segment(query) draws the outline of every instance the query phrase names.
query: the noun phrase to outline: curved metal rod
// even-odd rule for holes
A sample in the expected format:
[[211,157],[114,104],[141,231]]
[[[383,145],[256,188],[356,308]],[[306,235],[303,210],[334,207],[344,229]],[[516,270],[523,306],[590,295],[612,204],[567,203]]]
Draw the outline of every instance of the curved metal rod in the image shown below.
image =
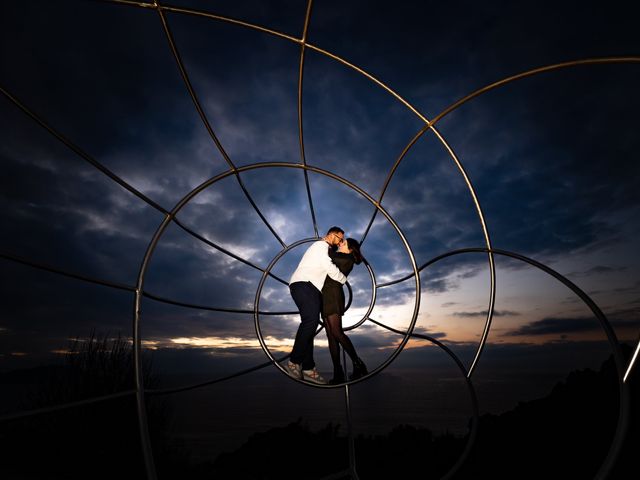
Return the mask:
[[[241,167],[236,170],[227,170],[207,180],[193,189],[179,201],[161,222],[148,245],[140,267],[136,286],[133,317],[133,336],[136,395],[139,425],[143,454],[148,477],[154,480],[156,475],[150,439],[144,400],[144,388],[141,358],[141,340],[140,333],[141,303],[145,277],[150,260],[161,237],[172,220],[186,204],[198,194],[211,185],[233,174],[269,166],[280,166],[290,168],[308,168],[323,174],[324,171],[307,166],[282,162],[269,162],[262,164],[254,164]],[[417,307],[419,303],[419,296],[417,296],[416,305],[414,312],[413,324],[417,317]],[[419,276],[416,271],[416,280],[417,290],[419,293]],[[263,273],[260,286],[262,288],[267,275]],[[340,178],[333,174],[325,172],[328,176]],[[254,317],[258,309],[254,306]],[[415,268],[415,260],[411,257]],[[359,187],[354,186],[355,189],[360,190]],[[348,183],[345,179],[340,180]],[[289,246],[285,250],[293,247]],[[271,357],[272,361],[276,360]]]
[[[408,152],[422,135],[423,135],[426,130],[420,129],[403,149],[398,158],[393,165],[386,178],[378,198],[378,202],[381,203],[385,193],[392,178],[400,164]],[[374,208],[374,212],[361,238],[360,243],[362,244],[366,238],[374,222],[378,212],[378,210]]]
[[[603,313],[594,301],[589,296],[570,280],[544,264],[520,254],[500,249],[491,249],[491,253],[516,259],[535,267],[555,278],[571,290],[587,305],[599,322],[606,335],[611,348],[618,373],[619,395],[620,406],[617,426],[615,436],[608,453],[595,478],[604,480],[613,466],[623,444],[628,427],[629,420],[630,394],[629,384],[624,381],[623,373],[625,369],[624,361],[620,347],[614,331]],[[432,264],[439,260],[455,255],[467,253],[489,253],[487,248],[478,247],[459,249],[444,253],[429,261],[428,264]]]
[[[17,256],[0,251],[0,258],[8,260],[42,270],[79,280],[112,288],[133,292],[136,290],[134,286],[127,285],[91,277],[63,270],[43,263],[39,263]],[[204,310],[234,313],[249,314],[253,315],[253,310],[234,309],[230,308],[206,306],[188,303],[170,299],[156,295],[145,290],[142,295],[148,298],[160,302],[190,308]],[[260,315],[289,315],[298,314],[298,311],[285,311],[281,312],[261,311]]]
[[[305,53],[306,41],[313,2],[313,0],[308,0],[307,8],[301,41],[301,49],[299,65],[298,90],[298,122],[299,140],[301,161],[303,165],[306,165],[306,161],[304,141],[303,130],[303,109],[302,105],[303,87],[303,77]],[[317,223],[312,198],[307,170],[304,170],[303,173],[314,231],[315,236],[319,238]]]
[[[432,129],[438,137],[442,138],[433,126],[444,116],[471,99],[485,92],[515,80],[540,73],[570,66],[588,64],[619,63],[633,63],[640,62],[640,57],[616,57],[573,61],[539,68],[513,76],[484,87],[456,102],[430,121],[396,92],[375,77],[353,64],[329,52],[306,42],[306,46],[353,69],[381,87],[389,93],[425,122],[424,131]],[[201,11],[186,9],[175,9],[176,12],[200,16],[204,16],[258,30],[299,43],[301,40],[255,25],[220,16],[212,15]],[[477,354],[470,368],[471,373],[478,360],[490,327],[495,299],[495,271],[490,250],[489,252],[491,275],[491,296],[487,319]],[[468,178],[460,162],[454,158],[458,167],[463,175],[467,184],[471,187],[471,192],[478,210],[479,204]],[[485,239],[489,238],[485,228]],[[480,219],[484,226],[484,218]],[[492,246],[488,242],[488,249]]]
[[132,292],[135,291],[135,287],[115,282],[99,279],[60,269],[44,263],[39,263],[17,256],[4,252],[0,252],[0,258],[8,260],[42,270],[72,278],[90,283],[96,284],[113,288]]
[[0,415],[0,422],[14,420],[22,418],[44,414],[75,407],[101,402],[134,394],[136,390],[128,390],[120,392],[97,397],[90,398],[53,406],[40,408],[16,413]]
[[[136,309],[134,313],[134,324],[138,325],[139,321],[140,308],[140,298],[143,294],[144,275],[148,266],[148,264],[160,238],[168,226],[169,222],[174,221],[176,216],[179,212],[191,199],[213,184],[233,174],[233,171],[227,170],[207,180],[195,188],[181,199],[164,219],[158,227],[147,249],[141,267],[136,288]],[[297,164],[286,162],[266,162],[242,166],[238,168],[238,172],[248,171],[261,168],[281,167],[288,168],[306,169],[332,178],[352,188],[373,203],[376,202],[364,190],[339,176],[335,174],[313,166]],[[298,243],[287,246],[288,250],[300,244]],[[405,239],[405,245],[410,252],[410,248]],[[263,281],[266,277],[266,270],[263,274]],[[413,254],[409,255],[414,264]],[[415,283],[419,284],[419,274]]]
[[483,87],[469,94],[450,105],[432,119],[429,126],[432,126],[444,117],[465,103],[474,98],[496,88],[503,86],[514,81],[542,73],[553,71],[569,67],[584,65],[619,64],[620,63],[640,63],[640,56],[625,56],[623,57],[607,57],[577,60],[559,63],[536,68],[511,76],[505,78]]
[[[176,7],[167,5],[157,6],[160,10],[188,15],[204,17],[228,23],[269,34],[270,35],[296,43],[302,44],[303,40],[280,32],[247,22],[242,21],[229,17],[222,16],[196,9]],[[387,85],[375,77],[354,64],[349,62],[341,57],[316,46],[308,42],[304,42],[305,47],[313,50],[337,61],[361,74],[382,88],[399,101],[425,123],[430,121],[405,99]],[[120,0],[101,0],[110,3],[120,4],[143,8],[156,9],[155,5],[149,3]]]
[[154,4],[158,13],[171,50],[179,69],[189,94],[204,125],[219,151],[229,166],[235,172],[235,177],[241,189],[249,202],[255,211],[280,244],[285,248],[286,245],[264,216],[248,191],[237,172],[237,169],[214,132],[206,115],[200,104],[199,100],[192,85],[176,45],[167,20],[161,7],[158,2],[154,0]]
[[277,37],[285,39],[296,43],[300,43],[299,39],[284,33],[229,17],[222,16],[201,10],[185,8],[163,4],[158,6],[151,3],[127,0],[98,0],[107,3],[117,4],[150,9],[154,10],[159,8],[165,11],[190,15],[204,17],[225,22],[255,30]]
[[[345,407],[347,420],[348,436],[349,467],[347,471],[352,479],[358,480],[356,464],[355,439],[354,440],[353,429],[352,412],[350,394],[350,386],[345,384],[344,386],[345,400]],[[346,362],[343,358],[343,364],[346,365]],[[336,476],[336,478],[344,478],[341,476]]]
[[[487,92],[511,82],[539,74],[575,66],[588,65],[614,64],[629,63],[640,63],[640,57],[610,57],[578,60],[549,65],[533,69],[511,76],[505,78],[478,89],[455,102],[443,110],[430,121],[425,119],[426,125],[422,127],[409,143],[403,150],[398,159],[392,168],[384,184],[380,197],[380,202],[396,169],[408,151],[424,133],[430,129],[439,121],[444,117],[465,103]],[[376,211],[367,228],[363,237],[363,241],[370,228],[378,211]],[[400,281],[411,278],[411,275],[407,277],[403,277]],[[383,285],[386,286],[397,282],[393,281]],[[461,169],[461,164],[457,160],[456,162]],[[432,130],[439,136],[435,129]]]
[[[163,395],[183,392],[218,383],[244,375],[261,369],[271,365],[271,361],[268,361],[256,366],[219,378],[182,387],[161,389],[147,389],[145,392],[150,395]],[[277,360],[280,362],[289,358],[289,354]]]
[[102,164],[97,161],[59,132],[42,120],[37,114],[27,107],[0,85],[0,92],[19,108],[28,116],[57,139],[67,147],[87,162],[117,183],[122,187],[139,198],[152,207],[161,212],[166,214],[167,212],[164,208],[126,182]]
[[627,369],[625,372],[623,379],[626,382],[634,366],[637,361],[638,355],[640,351],[640,337],[639,339],[636,348],[632,357],[629,362]]
[[[203,236],[195,232],[185,225],[175,217],[173,217],[173,222],[188,233],[196,238],[202,242],[210,246],[244,264],[260,271],[260,272],[264,272],[264,269],[252,263],[216,244],[210,240]],[[288,285],[286,281],[271,273],[270,277],[283,284]]]
[[[255,366],[236,372],[226,376],[206,381],[184,386],[164,389],[148,389],[144,392],[151,395],[161,395],[178,393],[212,385],[228,379],[235,378],[264,368],[272,364],[271,360]],[[288,354],[276,360],[277,362],[281,362],[289,358],[290,354]],[[314,334],[314,337],[318,335],[324,328],[322,325]]]
[[[481,88],[464,97],[445,109],[431,120],[427,122],[403,150],[388,175],[378,201],[381,202],[390,180],[408,151],[427,130],[432,130],[448,151],[462,175],[471,194],[480,219],[488,250],[490,273],[490,297],[487,317],[477,352],[468,371],[473,373],[485,344],[492,321],[495,299],[495,266],[492,256],[490,239],[483,213],[473,186],[461,163],[451,148],[434,126],[442,118],[470,100],[482,94],[511,82],[534,75],[569,67],[584,65],[629,63],[640,63],[640,57],[610,57],[605,58],[578,60],[541,67],[508,77]],[[362,239],[364,240],[377,215],[376,209]],[[640,352],[640,339],[634,357]],[[398,282],[389,282],[385,286]]]
[[[204,305],[200,305],[168,299],[151,293],[145,290],[142,295],[150,299],[160,302],[174,305],[188,308],[220,312],[245,314],[249,314],[253,315],[253,310],[236,309],[220,307],[213,307]],[[299,314],[299,311],[285,311],[279,312],[267,311],[263,311],[259,314],[264,315],[278,316],[281,315],[290,315]]]
[[[427,125],[428,129],[432,129],[437,136],[449,152],[457,166],[463,176],[473,198],[476,208],[479,213],[487,246],[490,250],[491,245],[487,228],[474,188],[462,165],[451,148],[444,140],[438,131],[433,127],[431,122],[414,107],[395,91],[372,75],[362,69],[340,57],[306,42],[306,38],[293,40],[302,45],[303,48],[308,47],[354,70],[367,78],[386,91],[394,97],[420,118]],[[495,300],[495,269],[491,253],[489,253],[490,275],[491,289],[487,317],[480,342],[475,357],[469,369],[472,373],[478,361],[485,343],[491,325]],[[199,16],[203,16],[267,32],[273,34],[277,33],[243,22],[233,21],[229,18],[207,14],[200,11],[189,9],[170,10],[172,11]],[[307,171],[305,168],[304,172],[306,184],[308,188],[308,180]],[[392,172],[395,172],[399,163],[404,155],[395,164]],[[284,35],[276,35],[282,38],[292,39]],[[299,115],[301,115],[301,104],[299,107]],[[416,141],[412,141],[406,150]],[[381,202],[372,202],[377,206]],[[301,80],[299,83],[299,91],[301,88]],[[310,190],[307,191],[310,199]],[[390,181],[390,176],[386,182]],[[164,6],[159,8],[166,9]],[[302,65],[300,75],[302,74]],[[386,186],[382,190],[386,190]],[[281,242],[284,248],[284,243]],[[306,160],[304,163],[306,167]]]
[[[304,168],[314,172],[323,174],[340,182],[354,190],[379,209],[391,225],[396,231],[404,245],[415,273],[416,294],[413,314],[410,322],[409,331],[412,331],[416,321],[420,302],[420,280],[413,252],[403,232],[387,211],[381,206],[367,193],[356,185],[334,173],[315,167],[307,165],[293,164],[282,162],[267,162],[253,164],[246,167],[251,169],[277,166],[289,168]],[[254,305],[254,321],[257,335],[264,352],[284,375],[288,375],[283,367],[278,364],[265,343],[260,329],[258,312],[262,288],[266,279],[266,273],[262,277],[256,293],[256,297]],[[409,338],[408,334],[400,343],[388,359],[368,374],[356,380],[350,380],[345,384],[351,384],[363,381],[383,370],[394,360],[404,347]],[[315,239],[303,239],[284,249],[272,260],[266,271],[268,272],[290,248]],[[310,384],[298,379],[292,380],[317,388],[334,388],[344,385],[324,385]]]
[[[66,137],[49,125],[34,112],[17,99],[0,85],[0,91],[13,103],[43,128],[84,160],[110,178],[127,190],[135,195],[156,210],[166,215],[167,210],[137,190],[121,178],[112,172],[101,163],[97,161]],[[179,220],[174,218],[175,223],[188,233],[201,241],[243,263],[262,271],[262,269],[208,240],[183,224]],[[286,284],[286,282],[274,275],[270,276],[276,280]]]
[[167,20],[164,14],[162,6],[158,2],[154,0],[153,7],[159,15],[169,46],[186,87],[195,107],[197,112],[209,135],[226,162],[231,169],[235,170],[235,166],[213,130],[201,105],[187,73],[180,54],[177,48]]
[[136,403],[138,414],[138,424],[141,440],[141,444],[147,478],[154,480],[157,478],[150,437],[146,412],[146,406],[144,397],[145,393],[142,362],[141,345],[140,326],[142,295],[144,288],[144,278],[151,255],[156,246],[159,239],[158,231],[166,229],[173,215],[169,212],[165,217],[159,228],[156,232],[147,248],[140,267],[136,287],[134,301],[133,324],[134,371],[136,398]]
[[[495,262],[491,252],[491,241],[484,214],[473,185],[461,162],[453,149],[444,138],[437,129],[430,127],[440,142],[445,148],[461,174],[467,186],[476,210],[481,226],[488,253],[488,259],[490,274],[490,295],[484,327],[476,352],[469,368],[469,373],[472,374],[478,362],[484,348],[490,329],[493,317],[495,303],[496,289],[496,277]],[[378,202],[380,204],[393,175],[409,150],[428,129],[423,127],[412,139],[403,150],[390,171],[384,184]],[[362,243],[373,223],[377,213],[376,209],[362,238]]]
[[[367,258],[363,258],[363,262],[369,273],[370,279],[371,281],[372,295],[368,309],[360,320],[354,324],[348,327],[343,328],[344,331],[348,331],[357,328],[365,322],[369,317],[374,308],[377,296],[377,291],[375,287],[376,283],[375,275],[372,268],[366,259]],[[345,313],[351,304],[352,299],[350,295],[349,301],[349,302],[345,308]],[[346,282],[351,296],[352,294],[350,285]]]
[[[462,454],[451,469],[442,477],[442,480],[448,480],[454,476],[467,459],[476,440],[479,424],[479,409],[477,396],[469,375],[463,364],[454,352],[441,342],[434,338],[427,335],[412,332],[409,336],[426,340],[436,345],[446,352],[454,361],[462,373],[472,401],[472,407],[473,413],[469,435]],[[391,327],[373,319],[369,318],[371,322],[395,333],[404,335],[407,333]]]

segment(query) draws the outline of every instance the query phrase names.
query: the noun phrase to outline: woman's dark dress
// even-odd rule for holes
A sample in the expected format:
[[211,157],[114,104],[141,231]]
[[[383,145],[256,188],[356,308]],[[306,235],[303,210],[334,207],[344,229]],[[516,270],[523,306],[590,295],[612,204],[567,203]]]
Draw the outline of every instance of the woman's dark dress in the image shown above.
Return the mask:
[[[332,279],[327,276],[322,289],[323,306],[322,313],[323,318],[333,314],[343,315],[345,307],[345,298],[342,284]],[[329,256],[341,272],[346,276],[350,273],[355,262],[353,255],[340,252],[329,251]]]

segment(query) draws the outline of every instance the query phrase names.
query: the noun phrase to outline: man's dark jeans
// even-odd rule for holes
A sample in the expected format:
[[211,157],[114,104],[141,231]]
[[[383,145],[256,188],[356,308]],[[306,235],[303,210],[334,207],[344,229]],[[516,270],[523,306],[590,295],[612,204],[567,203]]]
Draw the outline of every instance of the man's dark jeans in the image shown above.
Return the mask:
[[319,319],[322,306],[322,296],[320,291],[310,282],[295,282],[290,285],[290,293],[301,315],[301,323],[298,329],[292,351],[290,357],[290,361],[297,364],[301,364],[303,370],[309,370],[314,368],[315,364],[313,354],[314,335],[319,323]]

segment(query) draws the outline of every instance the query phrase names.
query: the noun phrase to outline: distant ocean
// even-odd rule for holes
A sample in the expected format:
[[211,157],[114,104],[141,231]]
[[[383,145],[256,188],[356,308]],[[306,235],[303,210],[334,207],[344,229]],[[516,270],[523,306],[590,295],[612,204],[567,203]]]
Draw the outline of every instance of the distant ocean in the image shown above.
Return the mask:
[[[220,452],[236,450],[253,434],[299,421],[317,431],[329,424],[340,424],[340,434],[347,434],[347,423],[344,388],[324,390],[297,384],[278,372],[260,371],[219,384],[163,397],[155,397],[153,401],[164,401],[172,413],[173,423],[171,435],[172,444],[187,451],[194,462],[213,461]],[[384,435],[397,425],[406,424],[429,429],[436,434],[447,432],[457,435],[465,435],[472,413],[471,399],[464,381],[460,378],[446,378],[430,379],[423,375],[397,376],[383,372],[367,382],[350,387],[353,428],[356,435]],[[500,413],[514,408],[518,402],[546,396],[559,378],[551,374],[479,381],[474,383],[481,413]],[[189,377],[164,379],[172,384],[189,384]]]

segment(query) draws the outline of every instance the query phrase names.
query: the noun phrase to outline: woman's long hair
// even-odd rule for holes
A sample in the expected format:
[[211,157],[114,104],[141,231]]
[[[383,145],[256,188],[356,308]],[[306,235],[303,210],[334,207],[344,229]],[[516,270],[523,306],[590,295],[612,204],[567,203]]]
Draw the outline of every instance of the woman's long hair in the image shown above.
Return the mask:
[[363,260],[364,259],[361,253],[360,249],[360,245],[358,241],[352,238],[347,238],[346,240],[349,249],[354,258],[356,264],[360,264]]

